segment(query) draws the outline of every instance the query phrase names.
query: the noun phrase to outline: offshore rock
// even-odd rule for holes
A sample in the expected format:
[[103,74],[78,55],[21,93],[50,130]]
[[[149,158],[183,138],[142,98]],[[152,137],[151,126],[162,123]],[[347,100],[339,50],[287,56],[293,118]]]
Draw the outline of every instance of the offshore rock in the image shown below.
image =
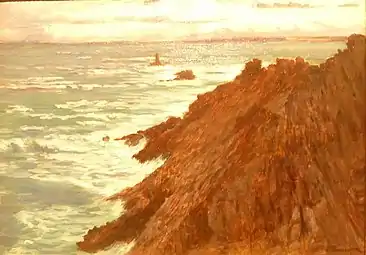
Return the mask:
[[126,189],[110,198],[124,200],[126,212],[116,220],[90,230],[78,244],[79,248],[88,252],[96,252],[118,242],[129,242],[135,239],[135,244],[128,254],[132,255],[281,254],[363,254],[365,229],[364,209],[365,197],[365,97],[366,93],[365,66],[365,35],[353,35],[348,38],[347,48],[340,51],[320,65],[311,65],[300,58],[293,60],[277,59],[276,63],[263,68],[260,60],[254,60],[246,64],[242,73],[232,82],[218,86],[214,91],[199,95],[183,118],[173,118],[152,128],[123,138],[133,145],[144,136],[148,140],[146,147],[133,157],[143,162],[165,155],[167,159],[164,164],[135,186]]
[[175,74],[177,76],[173,79],[176,80],[194,80],[196,77],[193,72],[192,70],[185,70],[178,72]]

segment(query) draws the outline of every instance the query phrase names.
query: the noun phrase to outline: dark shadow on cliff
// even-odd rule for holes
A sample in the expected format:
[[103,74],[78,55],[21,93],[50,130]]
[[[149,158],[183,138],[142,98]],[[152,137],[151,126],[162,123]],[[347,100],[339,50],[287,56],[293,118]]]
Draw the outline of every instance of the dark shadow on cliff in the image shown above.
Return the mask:
[[243,254],[297,254],[301,253],[314,254],[360,254],[364,252],[365,223],[364,219],[365,153],[365,98],[366,94],[365,73],[365,36],[353,35],[348,38],[347,48],[338,52],[319,66],[311,65],[300,58],[293,60],[278,59],[276,63],[265,68],[261,68],[261,61],[256,59],[246,64],[242,73],[232,82],[218,86],[214,91],[199,95],[183,118],[172,118],[152,128],[124,137],[128,144],[135,145],[142,137],[146,137],[148,141],[144,149],[134,155],[141,163],[162,156],[168,157],[163,165],[135,186],[124,190],[109,199],[121,199],[125,201],[126,212],[116,220],[89,231],[78,245],[81,250],[92,252],[106,248],[116,242],[128,242],[135,239],[136,243],[128,255]]

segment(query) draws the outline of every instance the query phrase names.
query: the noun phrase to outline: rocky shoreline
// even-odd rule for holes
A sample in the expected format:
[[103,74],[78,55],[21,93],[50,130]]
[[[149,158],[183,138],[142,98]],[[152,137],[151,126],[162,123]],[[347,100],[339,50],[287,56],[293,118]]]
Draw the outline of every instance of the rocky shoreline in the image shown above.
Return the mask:
[[320,65],[311,65],[299,57],[294,60],[286,59],[277,59],[276,63],[264,68],[258,58],[248,62],[242,72],[231,82],[220,85],[214,90],[198,96],[182,118],[171,117],[167,121],[143,131],[122,138],[130,146],[136,145],[142,137],[147,139],[147,145],[133,157],[143,163],[161,156],[167,157],[164,164],[139,183],[109,198],[111,200],[120,199],[125,202],[125,213],[113,222],[91,229],[77,245],[82,251],[93,252],[104,249],[115,243],[135,241],[135,245],[127,255],[260,254],[320,254],[336,252],[362,255],[364,248],[365,222],[364,216],[365,172],[365,113],[366,79],[365,54],[366,44],[365,35],[350,35],[346,47]]

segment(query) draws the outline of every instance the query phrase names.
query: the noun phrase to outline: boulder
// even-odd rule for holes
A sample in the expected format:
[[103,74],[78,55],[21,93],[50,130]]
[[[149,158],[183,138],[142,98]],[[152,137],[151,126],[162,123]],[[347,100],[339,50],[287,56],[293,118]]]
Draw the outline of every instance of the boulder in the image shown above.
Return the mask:
[[173,79],[176,80],[194,80],[196,77],[193,72],[192,70],[185,70],[178,72],[175,74],[177,76]]

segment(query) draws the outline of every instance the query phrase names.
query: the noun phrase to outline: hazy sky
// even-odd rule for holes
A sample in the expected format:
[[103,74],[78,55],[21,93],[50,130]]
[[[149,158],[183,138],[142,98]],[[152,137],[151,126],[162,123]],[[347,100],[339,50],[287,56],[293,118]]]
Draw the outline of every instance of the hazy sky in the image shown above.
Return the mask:
[[[260,9],[251,7],[258,3],[274,4],[274,1],[266,0],[257,1],[239,0],[224,1],[204,0],[163,0],[153,4],[144,5],[142,1],[101,1],[47,2],[36,2],[4,3],[0,4],[0,40],[5,41],[37,40],[44,41],[98,41],[121,40],[167,40],[194,37],[208,37],[220,35],[229,37],[235,35],[278,35],[347,35],[354,32],[365,33],[365,4],[363,0],[348,1],[344,0],[306,0],[292,1],[297,3],[315,5],[322,5],[322,7],[310,8]],[[359,7],[336,7],[348,3],[357,3]],[[277,3],[287,3],[290,1],[276,0]]]

